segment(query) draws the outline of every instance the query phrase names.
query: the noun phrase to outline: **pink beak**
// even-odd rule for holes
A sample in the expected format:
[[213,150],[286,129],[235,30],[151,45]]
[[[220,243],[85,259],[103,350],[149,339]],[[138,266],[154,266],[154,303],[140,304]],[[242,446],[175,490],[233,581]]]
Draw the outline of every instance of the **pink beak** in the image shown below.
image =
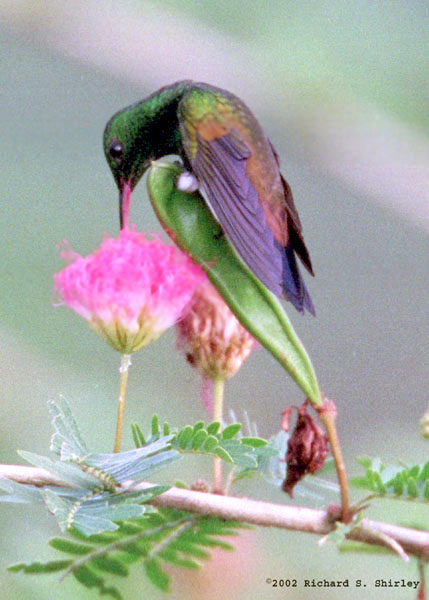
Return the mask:
[[124,181],[121,184],[119,199],[120,221],[120,225],[121,229],[128,229],[129,221],[129,216],[130,204],[132,192],[132,186],[130,182]]

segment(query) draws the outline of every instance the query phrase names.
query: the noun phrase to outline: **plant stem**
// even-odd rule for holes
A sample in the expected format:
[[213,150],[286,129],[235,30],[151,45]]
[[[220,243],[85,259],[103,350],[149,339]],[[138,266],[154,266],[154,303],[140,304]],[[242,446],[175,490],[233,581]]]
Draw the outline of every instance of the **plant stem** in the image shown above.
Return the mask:
[[337,432],[336,423],[337,410],[334,402],[323,396],[323,402],[321,407],[315,407],[320,419],[326,430],[335,464],[341,495],[341,520],[345,523],[351,522],[352,514],[349,504],[349,492],[345,465]]
[[113,452],[120,452],[121,446],[124,417],[124,413],[128,380],[128,373],[131,362],[131,358],[129,354],[121,354],[120,379],[120,384],[118,402],[115,440]]
[[[180,511],[187,511],[207,516],[213,516],[226,520],[239,521],[259,526],[272,527],[321,535],[326,535],[335,528],[335,522],[327,511],[312,509],[302,506],[292,506],[259,501],[241,497],[224,496],[173,487],[150,501],[152,505],[167,508],[173,508]],[[356,527],[352,528],[346,537],[351,540],[379,546],[386,547],[386,543],[380,537],[379,532],[394,539],[407,553],[427,560],[429,544],[429,532],[371,520],[363,518]],[[0,465],[0,476],[20,483],[41,486],[47,485],[73,488],[71,485],[61,481],[44,469],[19,465]],[[153,482],[139,482],[129,491],[141,491],[153,486]],[[387,546],[391,549],[391,543]]]
[[426,593],[425,572],[425,562],[421,557],[418,563],[420,578],[420,584],[419,586],[417,600],[425,600],[426,598]]
[[[214,379],[213,396],[213,420],[222,423],[223,411],[224,387],[224,379],[219,377]],[[222,460],[218,457],[214,457],[213,462],[213,493],[221,494],[223,493],[222,474]]]

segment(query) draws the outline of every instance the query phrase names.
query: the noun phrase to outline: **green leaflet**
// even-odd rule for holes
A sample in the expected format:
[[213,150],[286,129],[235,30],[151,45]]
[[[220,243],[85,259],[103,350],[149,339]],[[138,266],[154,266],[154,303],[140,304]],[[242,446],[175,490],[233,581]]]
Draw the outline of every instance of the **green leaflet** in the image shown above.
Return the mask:
[[279,300],[255,277],[241,260],[227,240],[200,194],[189,194],[179,191],[175,185],[175,180],[182,168],[175,164],[159,161],[152,163],[148,178],[148,191],[154,209],[162,225],[177,244],[201,265],[210,279],[232,311],[246,328],[280,363],[289,373],[313,404],[321,405],[321,397],[316,378],[310,359],[295,332]]
[[368,490],[376,494],[392,498],[405,499],[414,499],[418,501],[427,502],[429,499],[429,461],[423,464],[419,464],[408,467],[402,464],[385,465],[379,458],[371,459],[367,457],[362,457],[357,460],[365,469],[365,475],[362,477],[351,478],[350,483],[356,487]]
[[[218,433],[209,433],[218,431],[220,424],[216,422],[206,425],[202,422],[197,422],[194,426],[188,425],[176,432],[170,427],[168,423],[164,423],[162,431],[158,419],[156,415],[152,422],[152,436],[146,443],[154,444],[161,435],[166,426],[170,432],[170,439],[171,450],[181,454],[192,453],[199,453],[218,457],[241,470],[247,469],[249,477],[251,472],[256,473],[261,458],[279,454],[276,450],[268,446],[264,439],[256,437],[236,437],[242,428],[241,424],[233,423]],[[133,428],[134,438],[137,443],[145,438],[139,426],[135,424]],[[157,430],[153,425],[154,422],[158,424]]]
[[277,453],[275,449],[269,447],[263,439],[256,437],[237,438],[241,425],[234,423],[218,433],[220,424],[215,422],[206,426],[202,420],[193,426],[187,425],[177,432],[167,422],[161,425],[158,415],[153,416],[151,424],[151,435],[146,439],[138,425],[133,426],[133,436],[138,447],[134,450],[111,454],[90,452],[80,436],[78,425],[66,400],[62,397],[59,402],[51,402],[50,407],[55,431],[50,448],[56,456],[52,459],[27,452],[21,452],[22,456],[33,464],[44,468],[64,482],[65,487],[35,487],[0,478],[0,502],[29,503],[43,501],[56,518],[63,532],[74,528],[86,537],[104,532],[115,531],[124,519],[134,519],[152,512],[151,499],[167,490],[168,486],[154,485],[143,490],[131,490],[130,486],[178,460],[186,453],[195,453],[218,456],[238,469],[239,474],[245,469],[247,474],[256,473],[261,459]]
[[123,598],[118,588],[109,582],[117,583],[117,576],[124,578],[128,575],[130,567],[135,563],[141,563],[149,580],[159,589],[168,591],[170,576],[166,568],[171,565],[193,569],[200,567],[203,561],[210,557],[210,550],[216,546],[230,551],[234,546],[220,538],[224,536],[238,535],[241,528],[246,530],[249,526],[233,521],[227,521],[213,517],[200,516],[173,510],[161,509],[156,512],[133,520],[121,522],[119,528],[112,532],[86,537],[80,532],[72,528],[68,537],[55,537],[49,543],[54,549],[67,555],[66,559],[47,562],[21,563],[13,565],[8,568],[12,572],[36,575],[43,574],[62,573],[62,579],[70,573],[84,586],[97,589],[101,596],[106,596],[119,600]]

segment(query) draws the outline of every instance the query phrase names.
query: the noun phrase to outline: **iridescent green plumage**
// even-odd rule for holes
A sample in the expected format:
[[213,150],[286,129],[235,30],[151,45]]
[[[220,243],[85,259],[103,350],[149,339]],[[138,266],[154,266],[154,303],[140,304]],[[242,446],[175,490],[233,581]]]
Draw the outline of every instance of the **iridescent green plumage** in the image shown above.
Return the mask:
[[183,81],[161,89],[144,100],[124,109],[113,116],[106,126],[104,137],[105,154],[121,194],[121,224],[127,220],[128,205],[131,192],[153,160],[169,154],[180,155],[186,169],[195,175],[205,196],[229,240],[243,260],[260,280],[278,296],[285,295],[300,312],[307,310],[314,313],[313,305],[298,269],[295,253],[300,257],[305,267],[312,273],[312,266],[302,235],[302,229],[289,186],[280,174],[278,156],[256,119],[244,103],[231,93],[205,84]]

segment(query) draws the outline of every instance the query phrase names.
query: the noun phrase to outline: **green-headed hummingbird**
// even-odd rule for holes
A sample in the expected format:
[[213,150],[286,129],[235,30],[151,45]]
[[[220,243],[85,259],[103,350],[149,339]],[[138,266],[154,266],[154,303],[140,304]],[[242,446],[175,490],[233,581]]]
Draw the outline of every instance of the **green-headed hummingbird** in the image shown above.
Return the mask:
[[241,99],[227,91],[202,83],[182,81],[160,89],[145,99],[121,110],[110,119],[104,131],[104,149],[106,157],[120,192],[120,211],[121,227],[127,226],[130,199],[132,191],[153,160],[172,154],[179,155],[186,169],[178,178],[177,185],[181,190],[192,192],[199,188],[232,245],[256,277],[277,296],[285,296],[302,313],[305,309],[314,314],[314,307],[298,268],[296,254],[309,272],[313,274],[310,257],[305,245],[300,221],[289,185],[280,173],[278,155],[256,119]]

